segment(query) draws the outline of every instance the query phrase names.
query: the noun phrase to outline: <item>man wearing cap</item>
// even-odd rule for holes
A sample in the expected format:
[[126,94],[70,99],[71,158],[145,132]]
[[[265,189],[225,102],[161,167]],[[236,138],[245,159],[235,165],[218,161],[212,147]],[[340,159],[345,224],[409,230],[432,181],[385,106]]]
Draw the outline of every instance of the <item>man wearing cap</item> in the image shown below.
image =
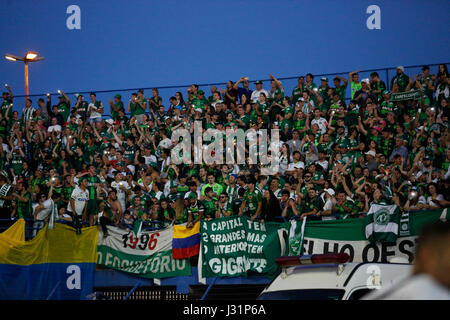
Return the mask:
[[362,105],[362,106],[365,105],[366,101],[371,95],[370,82],[368,78],[366,78],[361,81],[361,89],[355,92],[354,96],[354,100],[355,100],[357,104]]
[[365,153],[367,162],[366,162],[364,167],[369,169],[369,172],[378,168],[378,164],[376,160],[376,154],[373,150],[369,150],[369,151]]
[[269,92],[266,90],[262,88],[263,84],[264,83],[260,80],[259,80],[255,82],[255,84],[256,90],[253,91],[251,95],[250,99],[255,102],[260,101],[260,94],[263,93],[264,93],[266,97],[269,97]]
[[209,101],[205,98],[205,94],[203,90],[198,90],[196,97],[192,99],[192,108],[197,111],[197,108],[201,113],[205,112],[209,104]]
[[399,91],[401,92],[404,92],[410,81],[410,79],[404,72],[404,67],[402,66],[398,66],[396,69],[396,74],[391,80],[390,88],[392,88],[396,83],[399,87]]
[[332,216],[333,211],[333,207],[336,203],[336,199],[334,198],[335,194],[334,190],[330,188],[326,189],[324,189],[320,196],[324,204],[320,211],[319,211],[318,215],[322,217],[322,220],[336,220],[335,216]]
[[327,100],[328,96],[328,91],[330,88],[328,84],[328,78],[326,77],[322,77],[321,80],[321,84],[318,89],[317,93],[325,100]]
[[111,118],[116,121],[120,110],[124,110],[124,106],[122,101],[121,100],[121,96],[120,94],[116,94],[114,98],[114,102],[111,100],[109,100],[110,107],[111,113]]

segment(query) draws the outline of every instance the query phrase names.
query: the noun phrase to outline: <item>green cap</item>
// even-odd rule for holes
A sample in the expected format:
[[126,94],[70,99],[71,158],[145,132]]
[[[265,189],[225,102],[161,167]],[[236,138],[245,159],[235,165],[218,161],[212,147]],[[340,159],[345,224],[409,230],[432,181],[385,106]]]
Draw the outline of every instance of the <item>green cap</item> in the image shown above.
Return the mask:
[[188,199],[197,199],[197,194],[195,192],[191,192],[188,196]]
[[198,93],[200,95],[204,95],[204,91],[203,90],[199,90]]

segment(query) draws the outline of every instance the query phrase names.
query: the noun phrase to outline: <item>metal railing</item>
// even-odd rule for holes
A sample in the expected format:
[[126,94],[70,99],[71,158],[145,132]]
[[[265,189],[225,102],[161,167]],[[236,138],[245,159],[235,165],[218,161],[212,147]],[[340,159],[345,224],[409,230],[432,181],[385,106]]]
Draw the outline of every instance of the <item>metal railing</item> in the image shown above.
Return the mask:
[[[98,100],[102,101],[105,111],[103,115],[105,118],[110,117],[110,109],[108,101],[113,99],[115,94],[121,94],[125,109],[127,112],[128,98],[133,93],[142,88],[146,94],[146,97],[150,97],[151,93],[147,91],[157,87],[160,96],[163,100],[163,104],[167,110],[170,97],[174,96],[177,91],[181,92],[185,89],[191,86],[191,84],[184,85],[156,86],[145,86],[138,88],[112,89],[106,90],[75,91],[65,92],[71,100],[72,107],[76,101],[75,94],[82,94],[85,96],[92,92],[95,92]],[[379,68],[359,70],[359,79],[370,78],[371,72],[377,72],[382,80],[386,83],[387,89],[390,89],[390,80],[395,74],[396,67],[384,67]],[[298,72],[297,76],[279,77],[276,78],[282,82],[286,95],[290,96],[293,89],[297,84],[297,80],[300,75],[305,75],[308,71],[303,72]],[[330,85],[332,87],[332,77],[339,76],[343,76],[346,80],[348,77],[348,73],[358,69],[349,71],[330,73],[314,74],[314,81],[316,84],[320,83],[320,77],[328,77]],[[209,97],[212,86],[220,87],[226,85],[226,82],[214,82],[208,83],[198,84],[199,88],[205,91],[205,97]],[[414,74],[421,74],[421,69],[426,64],[404,66],[406,75],[410,76],[414,79]],[[19,111],[19,117],[24,105],[24,101],[25,95],[14,95],[14,103],[13,110]],[[439,63],[427,64],[430,68],[430,74],[437,73],[440,64],[450,64],[447,62]],[[268,84],[271,79],[258,79],[250,80],[249,83],[253,84],[258,80],[263,81],[265,90],[269,88]],[[45,99],[46,93],[29,94],[30,99],[41,97]],[[351,88],[350,90],[350,82],[347,87],[346,96],[346,101],[350,100]],[[59,96],[59,93],[49,93],[53,96]],[[34,99],[33,106],[36,106],[38,100]],[[187,100],[187,93],[183,93],[185,100]],[[53,99],[52,104],[58,103]],[[89,101],[88,97],[84,97],[86,101]],[[128,112],[124,113],[129,116]]]

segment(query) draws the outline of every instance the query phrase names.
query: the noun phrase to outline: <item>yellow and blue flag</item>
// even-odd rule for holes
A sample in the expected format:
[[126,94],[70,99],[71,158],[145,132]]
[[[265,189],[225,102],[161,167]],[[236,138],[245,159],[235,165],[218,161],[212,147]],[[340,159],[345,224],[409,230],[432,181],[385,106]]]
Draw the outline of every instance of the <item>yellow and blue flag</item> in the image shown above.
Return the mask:
[[201,236],[200,231],[200,221],[197,221],[192,228],[188,228],[184,225],[173,225],[173,230],[172,255],[174,259],[183,259],[198,255],[199,253]]
[[25,241],[25,223],[24,219],[20,219],[0,236],[0,300],[77,300],[84,299],[93,292],[94,278],[97,256],[97,243],[98,231],[97,227],[82,228],[82,234],[77,235],[74,229],[67,225],[56,223],[53,229],[49,229],[46,225],[31,241]]

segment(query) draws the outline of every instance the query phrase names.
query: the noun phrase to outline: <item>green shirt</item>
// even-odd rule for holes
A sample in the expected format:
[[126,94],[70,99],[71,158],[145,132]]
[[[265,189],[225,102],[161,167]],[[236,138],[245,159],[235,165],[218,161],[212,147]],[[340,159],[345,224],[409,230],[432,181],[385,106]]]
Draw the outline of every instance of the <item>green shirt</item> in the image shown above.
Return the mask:
[[353,99],[356,92],[362,88],[361,82],[357,83],[356,83],[353,81],[352,80],[350,84],[351,86],[351,98]]
[[292,104],[294,104],[295,105],[300,97],[302,96],[302,91],[303,93],[306,89],[305,83],[304,85],[303,83],[301,90],[298,86],[298,85],[293,89],[292,94]]
[[[145,114],[146,110],[146,104],[147,100],[144,98],[140,101],[141,103],[142,104],[135,103],[134,106],[134,115],[140,115]],[[131,107],[130,109],[132,110]]]
[[22,201],[18,199],[17,200],[17,212],[18,218],[29,219],[27,218],[32,218],[32,212],[31,193],[27,192],[22,196],[28,200],[26,201]]
[[57,106],[58,114],[61,114],[64,120],[66,123],[69,116],[70,112],[70,107],[66,103],[62,103]]
[[15,175],[21,174],[23,170],[23,168],[24,158],[20,156],[16,155],[15,155],[12,157],[11,164]]
[[[12,115],[12,101],[6,100],[2,103],[1,107],[1,111],[4,117],[6,116],[7,113],[9,119],[11,119]],[[8,109],[9,107],[9,111]]]
[[120,102],[114,104],[114,107],[118,110],[117,112],[113,110],[115,109],[111,108],[111,117],[113,120],[117,120],[118,114],[118,111],[120,111],[120,110],[124,111],[124,106],[122,101],[118,101]]
[[245,200],[247,207],[248,205],[248,213],[251,215],[255,214],[259,203],[262,202],[262,196],[261,192],[256,189],[252,192],[248,190],[247,190],[244,195],[244,202]]
[[398,84],[399,88],[399,91],[403,92],[406,88],[409,83],[409,77],[402,73],[401,75],[397,75],[392,78],[391,83],[391,88],[392,88],[394,84]]
[[342,86],[334,88],[335,92],[337,92],[339,95],[341,101],[345,101],[346,96],[346,92],[347,86],[345,85],[346,86]]
[[223,190],[223,186],[221,184],[217,183],[213,184],[215,185],[206,184],[202,187],[201,191],[201,195],[205,196],[205,190],[207,187],[211,187],[213,191],[213,192],[217,194],[219,197]]
[[[87,101],[82,101],[79,105],[78,103],[77,111],[78,115],[82,116],[84,118],[86,117],[88,108],[88,104]],[[79,127],[77,126],[76,126],[77,128]]]
[[87,188],[89,192],[89,196],[90,200],[94,200],[97,199],[97,195],[96,188],[93,184],[97,184],[101,183],[100,178],[99,180],[98,176],[90,176],[86,178],[88,182],[88,186]]
[[216,209],[215,208],[215,203],[214,199],[209,200],[205,199],[202,203],[204,208],[204,217],[213,218],[215,218]]

